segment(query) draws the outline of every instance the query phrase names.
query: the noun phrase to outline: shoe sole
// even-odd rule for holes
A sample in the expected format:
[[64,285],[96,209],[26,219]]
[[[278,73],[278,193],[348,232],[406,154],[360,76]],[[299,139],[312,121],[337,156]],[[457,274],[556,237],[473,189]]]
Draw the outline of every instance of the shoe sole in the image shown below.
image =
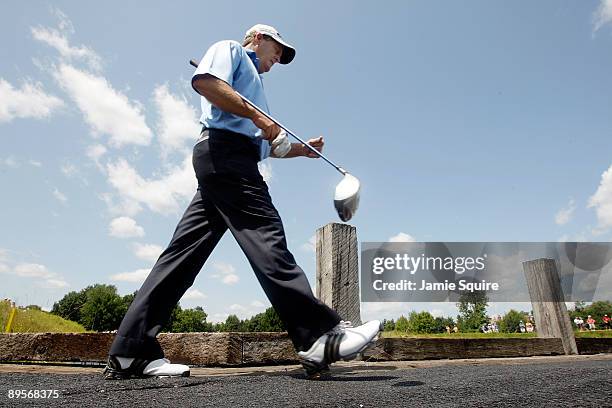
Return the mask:
[[138,379],[142,379],[156,377],[160,378],[177,377],[190,377],[190,371],[185,372],[179,375],[145,375],[143,374],[139,375],[131,373],[124,373],[115,371],[111,372],[104,371],[104,376],[105,380],[121,380]]
[[[331,372],[329,369],[329,365],[325,365],[327,366],[317,371],[312,369],[310,370],[304,366],[307,380],[320,380],[331,376]],[[380,335],[381,329],[370,342],[366,343],[361,349],[354,353],[341,359],[343,361],[350,361],[354,359],[369,348],[374,347]]]

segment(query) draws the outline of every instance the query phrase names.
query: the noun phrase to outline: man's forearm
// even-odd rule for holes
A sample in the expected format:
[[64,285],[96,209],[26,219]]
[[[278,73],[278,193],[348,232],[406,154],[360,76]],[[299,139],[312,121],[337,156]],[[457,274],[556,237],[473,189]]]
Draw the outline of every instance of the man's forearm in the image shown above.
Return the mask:
[[[291,150],[284,156],[281,158],[288,158],[301,157],[306,155],[306,147],[300,143],[291,143]],[[278,158],[273,152],[271,152],[271,157]]]
[[221,110],[246,118],[252,119],[258,112],[239,97],[230,85],[223,81],[209,74],[205,74],[192,81],[192,86],[199,94],[203,96],[212,104]]

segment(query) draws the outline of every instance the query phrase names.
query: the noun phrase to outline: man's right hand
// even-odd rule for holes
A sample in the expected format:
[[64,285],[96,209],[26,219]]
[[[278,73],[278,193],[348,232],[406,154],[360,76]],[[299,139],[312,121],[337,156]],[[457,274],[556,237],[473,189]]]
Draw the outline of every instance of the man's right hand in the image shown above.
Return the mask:
[[262,130],[262,138],[271,142],[277,137],[281,130],[279,126],[265,116],[261,114],[257,113],[257,114],[252,120],[255,125]]

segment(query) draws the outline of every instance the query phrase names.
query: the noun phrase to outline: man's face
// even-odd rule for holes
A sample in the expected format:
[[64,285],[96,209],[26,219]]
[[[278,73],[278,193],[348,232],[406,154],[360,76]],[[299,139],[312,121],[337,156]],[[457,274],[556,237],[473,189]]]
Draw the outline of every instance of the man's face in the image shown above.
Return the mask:
[[283,51],[283,46],[271,38],[262,36],[259,42],[258,46],[255,51],[258,59],[259,59],[259,74],[264,73],[269,71],[275,63],[279,62]]

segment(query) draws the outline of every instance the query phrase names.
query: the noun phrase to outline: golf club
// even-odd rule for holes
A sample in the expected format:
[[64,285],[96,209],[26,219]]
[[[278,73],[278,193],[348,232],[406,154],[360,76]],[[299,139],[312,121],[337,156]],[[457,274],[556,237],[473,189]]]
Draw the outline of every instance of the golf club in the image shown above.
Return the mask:
[[[313,147],[304,141],[294,133],[238,92],[234,90],[243,101],[248,104],[296,139],[307,148],[323,159],[332,166],[344,176],[340,183],[336,186],[334,200],[334,206],[341,220],[345,222],[350,220],[357,210],[359,203],[360,184],[359,180],[344,169],[335,164]],[[197,68],[198,64],[194,60],[190,60],[190,64]]]

